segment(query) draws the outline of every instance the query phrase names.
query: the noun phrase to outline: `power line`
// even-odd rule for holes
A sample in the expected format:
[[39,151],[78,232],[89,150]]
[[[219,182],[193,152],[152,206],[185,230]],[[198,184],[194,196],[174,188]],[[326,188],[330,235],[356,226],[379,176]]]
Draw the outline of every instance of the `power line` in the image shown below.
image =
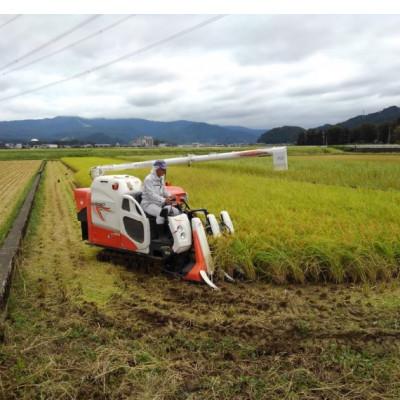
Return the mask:
[[10,66],[15,64],[19,62],[23,59],[35,53],[52,44],[56,42],[75,31],[89,23],[95,19],[99,18],[102,15],[95,15],[88,18],[66,31],[50,40],[19,57],[8,63],[0,67],[0,70],[4,70]]
[[164,39],[155,42],[151,44],[107,62],[73,75],[72,76],[55,81],[46,84],[35,88],[29,89],[20,93],[2,98],[0,98],[0,102],[12,99],[41,90],[82,77],[83,76],[88,75],[96,71],[103,69],[121,61],[127,58],[143,53],[161,45],[171,41],[181,36],[185,35],[203,27],[219,20],[225,17],[225,15],[221,15],[219,16],[213,17],[191,27],[178,32]]
[[105,27],[76,41],[59,49],[26,63],[18,66],[14,68],[0,74],[0,77],[7,75],[15,71],[19,70],[37,63],[43,60],[53,56],[62,52],[78,45],[85,41],[90,39],[98,35],[102,34],[115,27],[135,16],[136,15],[128,15]]
[[0,29],[6,26],[22,16],[20,13],[19,15],[17,15],[12,18],[4,23],[0,25]]

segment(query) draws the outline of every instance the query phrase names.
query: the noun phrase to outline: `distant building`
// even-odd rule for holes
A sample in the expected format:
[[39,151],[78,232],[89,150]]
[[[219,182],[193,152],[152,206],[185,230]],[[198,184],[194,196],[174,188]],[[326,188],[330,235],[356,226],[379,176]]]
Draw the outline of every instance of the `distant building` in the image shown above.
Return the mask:
[[111,144],[105,144],[97,143],[99,144],[94,144],[94,147],[112,147]]
[[32,148],[38,148],[40,147],[40,143],[39,139],[35,138],[33,138],[29,141],[31,142],[29,143]]
[[154,141],[153,137],[149,136],[140,136],[133,140],[131,143],[132,146],[143,147],[153,147],[154,145]]

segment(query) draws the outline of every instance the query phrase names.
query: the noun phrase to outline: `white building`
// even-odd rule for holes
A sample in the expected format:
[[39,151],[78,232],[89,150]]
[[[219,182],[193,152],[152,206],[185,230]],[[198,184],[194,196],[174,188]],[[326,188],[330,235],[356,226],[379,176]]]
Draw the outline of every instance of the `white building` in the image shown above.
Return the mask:
[[38,148],[40,147],[40,143],[39,139],[35,138],[32,138],[30,141],[30,146],[33,148]]
[[133,140],[131,143],[132,146],[145,147],[152,147],[154,146],[154,142],[153,137],[149,136],[140,136]]

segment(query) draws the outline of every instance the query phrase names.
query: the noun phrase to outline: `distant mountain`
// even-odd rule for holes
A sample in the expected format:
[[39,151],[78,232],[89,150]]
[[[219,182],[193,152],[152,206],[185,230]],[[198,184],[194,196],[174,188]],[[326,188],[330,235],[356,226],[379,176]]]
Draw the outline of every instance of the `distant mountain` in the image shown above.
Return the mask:
[[[116,137],[112,137],[103,133],[95,133],[81,138],[81,141],[84,141],[85,143],[100,144],[114,144],[118,142],[118,138]],[[64,137],[64,141],[66,140]]]
[[[395,121],[396,119],[400,118],[400,108],[396,106],[392,106],[387,108],[386,108],[381,111],[364,115],[359,115],[342,122],[336,124],[350,129],[355,128],[362,125],[367,123],[378,124]],[[334,125],[329,124],[325,124],[315,129],[320,129],[324,130]]]
[[264,133],[259,137],[257,141],[258,143],[275,144],[280,144],[284,143],[287,144],[296,143],[298,138],[299,134],[305,131],[305,129],[301,127],[297,126],[281,126],[283,127],[274,128]]
[[344,127],[350,128],[354,128],[366,123],[381,124],[379,123],[389,122],[393,121],[400,117],[400,108],[396,106],[393,106],[386,108],[381,111],[364,115],[360,115],[340,123],[338,124]]
[[[400,108],[396,106],[393,106],[386,108],[381,111],[364,115],[360,115],[334,125],[330,124],[325,124],[315,128],[315,130],[325,130],[336,125],[351,129],[355,128],[367,123],[378,124],[395,121],[400,118]],[[258,138],[257,142],[269,144],[288,143],[297,143],[298,135],[305,131],[304,128],[297,126],[281,126],[283,127],[274,128],[265,132]]]
[[245,143],[255,143],[262,130],[252,129],[241,127],[222,126],[200,122],[186,121],[161,122],[142,119],[111,119],[99,118],[89,119],[72,116],[60,116],[53,118],[47,119],[12,121],[6,121],[0,122],[0,141],[27,141],[34,137],[44,141],[70,141],[75,140],[102,143],[114,143],[118,141],[122,144],[128,143],[136,137],[146,135],[166,142],[180,144],[189,144],[195,142],[214,144]]

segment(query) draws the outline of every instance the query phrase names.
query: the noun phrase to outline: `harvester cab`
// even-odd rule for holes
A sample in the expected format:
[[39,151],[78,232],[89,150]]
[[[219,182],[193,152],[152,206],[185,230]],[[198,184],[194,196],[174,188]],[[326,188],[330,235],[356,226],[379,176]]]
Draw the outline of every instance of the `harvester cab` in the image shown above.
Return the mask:
[[[78,219],[81,223],[82,239],[93,245],[99,246],[116,252],[145,257],[149,260],[156,259],[162,262],[164,269],[189,281],[204,282],[216,290],[217,288],[213,281],[214,264],[207,238],[208,234],[218,238],[224,234],[234,234],[234,228],[230,215],[226,210],[221,211],[218,218],[205,208],[191,209],[187,201],[188,195],[182,188],[175,186],[167,186],[167,190],[175,199],[174,207],[179,210],[179,215],[168,215],[163,226],[156,225],[156,218],[145,213],[141,205],[142,183],[139,178],[128,175],[105,175],[105,171],[150,167],[153,161],[93,167],[91,171],[93,181],[90,188],[77,188],[74,192],[78,215]],[[181,157],[165,160],[168,165],[203,161],[267,155],[273,155],[275,169],[287,169],[286,147],[275,148],[195,156]],[[224,273],[228,281],[233,279]]]

